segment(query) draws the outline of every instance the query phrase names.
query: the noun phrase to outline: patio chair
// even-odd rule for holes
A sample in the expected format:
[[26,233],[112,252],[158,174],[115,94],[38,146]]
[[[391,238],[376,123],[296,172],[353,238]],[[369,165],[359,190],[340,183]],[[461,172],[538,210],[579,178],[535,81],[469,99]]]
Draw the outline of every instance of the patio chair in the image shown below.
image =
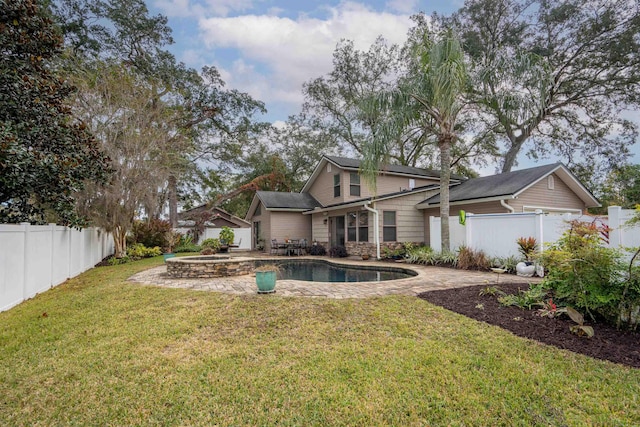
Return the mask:
[[272,239],[271,242],[271,249],[270,254],[273,255],[279,255],[279,251],[283,250],[282,251],[283,256],[284,255],[286,251],[287,246],[283,243],[279,243],[278,244],[277,239]]
[[302,249],[301,244],[299,239],[293,239],[295,240],[291,240],[290,244],[288,246],[287,253],[291,255],[298,255],[298,256],[302,254]]
[[308,252],[308,243],[306,238],[300,241],[300,255],[306,255]]

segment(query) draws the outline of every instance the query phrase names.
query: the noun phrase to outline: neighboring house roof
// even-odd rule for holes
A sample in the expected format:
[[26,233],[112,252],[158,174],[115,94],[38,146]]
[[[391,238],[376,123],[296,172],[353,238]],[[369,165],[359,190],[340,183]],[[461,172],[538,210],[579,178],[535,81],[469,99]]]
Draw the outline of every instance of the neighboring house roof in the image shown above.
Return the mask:
[[178,220],[188,226],[193,225],[200,215],[206,213],[210,213],[210,218],[206,221],[209,225],[222,227],[223,226],[228,226],[234,228],[247,228],[251,226],[249,222],[226,211],[218,207],[210,208],[208,204],[204,204],[194,208],[178,213]]
[[302,211],[312,209],[321,205],[314,197],[307,193],[278,192],[272,191],[257,191],[256,195],[263,205],[268,210],[298,210]]
[[[449,203],[460,202],[474,202],[512,198],[516,197],[541,180],[553,173],[557,174],[577,196],[581,198],[588,207],[599,206],[599,202],[562,163],[552,164],[505,173],[489,176],[471,179],[450,188]],[[420,203],[416,206],[423,209],[438,206],[440,202],[440,195],[438,194]]]
[[[361,161],[356,159],[334,156],[330,156],[324,155],[305,184],[301,191],[303,193],[309,190],[309,189],[319,174],[328,162],[342,169],[356,172],[360,169]],[[381,165],[379,172],[391,175],[400,175],[410,177],[440,179],[440,172],[435,170],[425,169],[414,167],[398,165]],[[460,181],[466,178],[455,175],[450,177],[454,181]]]

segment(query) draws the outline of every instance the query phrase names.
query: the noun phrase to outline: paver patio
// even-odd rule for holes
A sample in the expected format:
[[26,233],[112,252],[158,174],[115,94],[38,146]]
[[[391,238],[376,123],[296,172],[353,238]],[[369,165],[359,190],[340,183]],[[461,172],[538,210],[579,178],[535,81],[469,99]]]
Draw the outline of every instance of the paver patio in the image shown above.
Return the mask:
[[[363,298],[387,295],[415,295],[427,291],[496,283],[497,275],[489,272],[469,271],[439,267],[348,259],[332,260],[335,264],[399,267],[415,270],[419,274],[411,278],[378,282],[359,282],[335,283],[288,280],[277,280],[276,294],[282,296],[313,297],[321,297],[341,299],[348,298]],[[254,274],[221,278],[193,279],[176,279],[168,277],[166,273],[166,266],[161,266],[138,273],[128,279],[133,282],[165,287],[220,292],[238,295],[257,293]],[[500,282],[522,283],[524,287],[533,282],[539,282],[539,278],[528,278],[511,275],[501,275]],[[298,259],[318,259],[310,257],[298,257]]]

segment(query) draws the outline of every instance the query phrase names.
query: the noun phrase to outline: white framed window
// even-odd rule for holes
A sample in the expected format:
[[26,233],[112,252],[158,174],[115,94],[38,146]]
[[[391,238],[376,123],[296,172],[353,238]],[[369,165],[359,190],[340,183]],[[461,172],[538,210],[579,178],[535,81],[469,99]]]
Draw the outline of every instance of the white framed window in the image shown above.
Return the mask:
[[358,196],[358,198],[361,194],[360,188],[360,175],[356,172],[351,172],[350,175],[350,195],[353,196]]
[[383,241],[388,242],[395,241],[397,240],[396,219],[396,211],[383,211]]
[[553,190],[555,185],[555,182],[554,177],[555,176],[552,175],[548,176],[547,181],[548,188],[549,190]]

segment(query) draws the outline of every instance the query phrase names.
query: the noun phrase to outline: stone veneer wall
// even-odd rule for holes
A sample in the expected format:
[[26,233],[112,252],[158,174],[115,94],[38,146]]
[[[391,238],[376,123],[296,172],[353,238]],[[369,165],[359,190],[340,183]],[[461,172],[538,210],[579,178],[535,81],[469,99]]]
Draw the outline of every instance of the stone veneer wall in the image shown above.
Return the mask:
[[183,261],[174,261],[170,259],[167,262],[167,273],[169,277],[176,278],[212,278],[234,276],[244,275],[252,273],[255,268],[255,260],[246,260],[242,261],[234,260],[198,261],[187,262]]
[[[363,254],[367,254],[370,256],[375,257],[376,253],[376,247],[375,243],[369,242],[346,242],[346,246],[347,253],[351,256],[360,256]],[[384,256],[384,251],[386,247],[390,250],[394,250],[399,249],[403,247],[403,242],[381,242],[380,245],[381,256]],[[419,242],[415,242],[415,244],[420,244]]]

